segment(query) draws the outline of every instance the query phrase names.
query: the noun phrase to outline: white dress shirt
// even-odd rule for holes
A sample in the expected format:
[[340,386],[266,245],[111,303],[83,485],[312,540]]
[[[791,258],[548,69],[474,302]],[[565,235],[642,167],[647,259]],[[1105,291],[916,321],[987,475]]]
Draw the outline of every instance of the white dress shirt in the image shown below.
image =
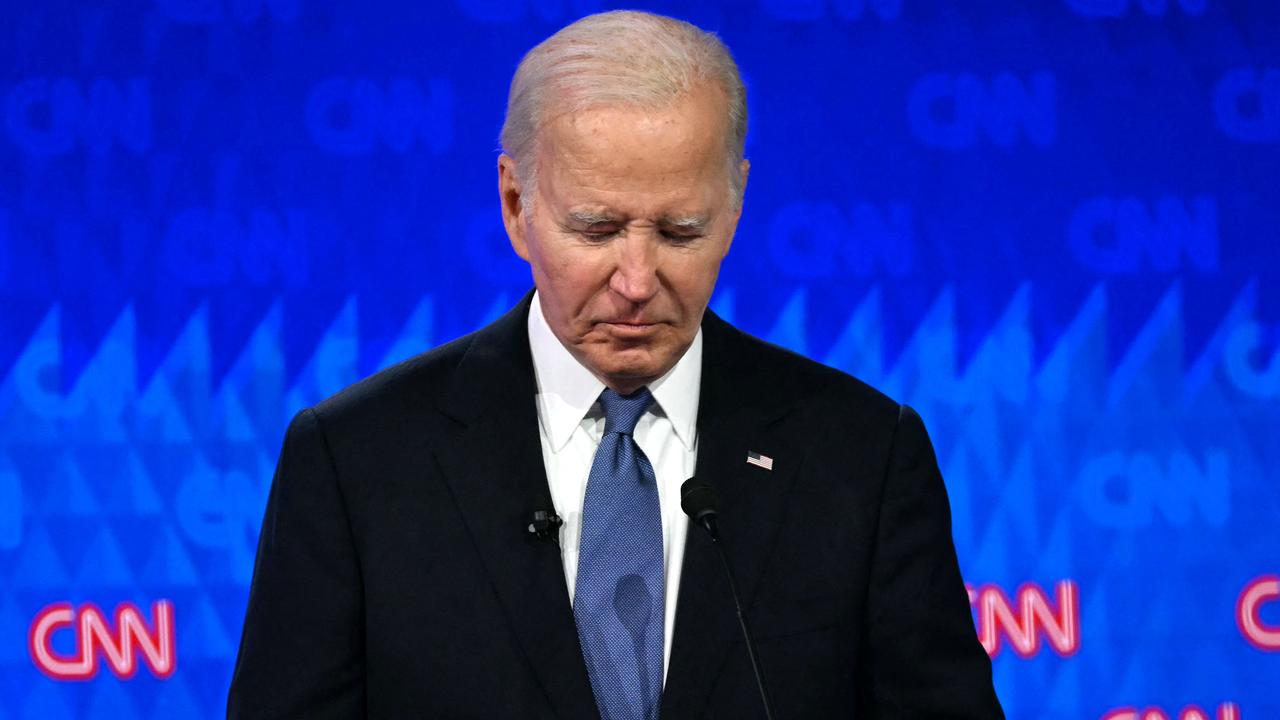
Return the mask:
[[[595,453],[604,431],[605,419],[597,399],[606,386],[570,354],[547,325],[536,292],[528,316],[528,332],[538,390],[537,405],[542,452],[553,504],[564,523],[560,531],[561,555],[571,603],[574,595],[585,492]],[[673,368],[648,386],[655,401],[637,423],[632,435],[652,466],[656,477],[662,522],[665,576],[663,672],[669,666],[676,605],[688,521],[680,506],[680,485],[694,474],[696,459],[696,425],[702,364],[702,330]]]

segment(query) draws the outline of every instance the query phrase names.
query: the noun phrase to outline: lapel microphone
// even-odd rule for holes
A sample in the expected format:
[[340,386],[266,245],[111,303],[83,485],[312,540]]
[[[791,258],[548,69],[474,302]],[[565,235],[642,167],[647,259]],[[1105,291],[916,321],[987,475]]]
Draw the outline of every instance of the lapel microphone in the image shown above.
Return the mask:
[[735,578],[722,543],[717,523],[718,495],[713,487],[695,478],[690,478],[681,485],[681,507],[691,520],[707,532],[720,557],[734,602],[739,622],[767,719],[774,720],[775,716],[772,701],[767,688],[755,645],[741,602]]
[[539,541],[554,541],[558,543],[558,530],[564,523],[554,510],[534,510],[530,515],[526,528],[527,532]]

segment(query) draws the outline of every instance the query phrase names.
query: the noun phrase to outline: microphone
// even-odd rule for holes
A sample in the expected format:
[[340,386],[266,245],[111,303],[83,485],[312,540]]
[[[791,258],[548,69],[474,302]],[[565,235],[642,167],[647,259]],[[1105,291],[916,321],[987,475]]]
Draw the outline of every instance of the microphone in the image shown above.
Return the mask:
[[716,491],[709,485],[696,480],[696,478],[690,478],[683,483],[681,489],[681,508],[696,523],[707,531],[715,542],[719,542],[718,528],[716,523],[718,499]]
[[755,645],[741,602],[735,578],[722,544],[717,524],[718,504],[718,495],[713,487],[695,478],[689,478],[681,486],[681,507],[694,523],[701,527],[708,533],[720,557],[734,602],[737,615],[767,719],[774,720],[773,704],[767,688]]
[[554,541],[558,543],[558,530],[563,524],[562,520],[553,510],[540,509],[532,512],[525,530],[539,541]]

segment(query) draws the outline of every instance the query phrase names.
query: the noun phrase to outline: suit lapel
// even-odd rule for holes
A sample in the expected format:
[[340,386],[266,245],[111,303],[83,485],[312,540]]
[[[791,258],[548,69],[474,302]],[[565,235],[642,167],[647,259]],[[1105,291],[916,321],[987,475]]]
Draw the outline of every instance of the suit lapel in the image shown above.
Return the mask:
[[[434,454],[519,642],[556,715],[566,719],[599,717],[577,637],[558,545],[534,540],[524,529],[531,511],[552,506],[537,429],[536,390],[526,326],[531,293],[517,307],[474,336],[458,369],[459,377],[440,400],[442,410],[459,422],[457,430]],[[786,513],[787,496],[801,457],[800,448],[787,447],[770,428],[789,408],[778,378],[759,365],[747,338],[708,311],[703,323],[704,349],[698,420],[698,476],[720,492],[720,526],[748,613]],[[686,543],[670,662],[660,716],[666,720],[702,715],[718,675],[732,652],[743,652],[731,598],[715,548],[701,530],[691,526]],[[746,464],[748,450],[774,457],[773,471]]]
[[531,511],[552,507],[539,438],[535,401],[536,387],[525,325],[531,294],[514,309],[475,336],[458,369],[459,379],[442,400],[442,409],[460,423],[457,433],[435,451],[437,460],[519,642],[555,713],[562,718],[595,718],[598,713],[580,649],[557,543],[535,540],[525,529]]
[[[758,365],[747,338],[708,311],[703,327],[704,353],[698,419],[697,476],[717,489],[720,498],[719,525],[750,621],[752,599],[766,568],[786,511],[788,494],[801,458],[801,449],[786,446],[770,428],[789,408],[788,394],[778,388],[782,380]],[[702,716],[717,678],[731,651],[745,654],[730,592],[715,547],[701,528],[689,527],[677,605],[671,660],[664,692],[661,716],[666,720]],[[755,451],[775,459],[772,471],[746,463],[747,451]]]

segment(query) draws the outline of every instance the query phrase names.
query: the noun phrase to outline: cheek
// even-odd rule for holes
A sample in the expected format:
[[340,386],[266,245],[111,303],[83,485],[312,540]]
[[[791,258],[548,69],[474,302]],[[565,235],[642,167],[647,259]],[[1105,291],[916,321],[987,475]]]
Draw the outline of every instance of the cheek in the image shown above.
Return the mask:
[[671,288],[684,304],[704,302],[710,295],[714,288],[719,269],[720,260],[718,255],[700,253],[695,256],[687,256],[678,258],[669,265],[668,277]]
[[536,279],[557,284],[563,282],[563,278],[572,274],[575,264],[570,253],[557,243],[555,238],[542,233],[531,235],[530,250],[530,262]]
[[581,248],[549,247],[542,245],[535,255],[534,276],[543,293],[556,296],[558,304],[569,310],[579,310],[595,295],[607,285],[609,272],[599,253],[583,252]]

